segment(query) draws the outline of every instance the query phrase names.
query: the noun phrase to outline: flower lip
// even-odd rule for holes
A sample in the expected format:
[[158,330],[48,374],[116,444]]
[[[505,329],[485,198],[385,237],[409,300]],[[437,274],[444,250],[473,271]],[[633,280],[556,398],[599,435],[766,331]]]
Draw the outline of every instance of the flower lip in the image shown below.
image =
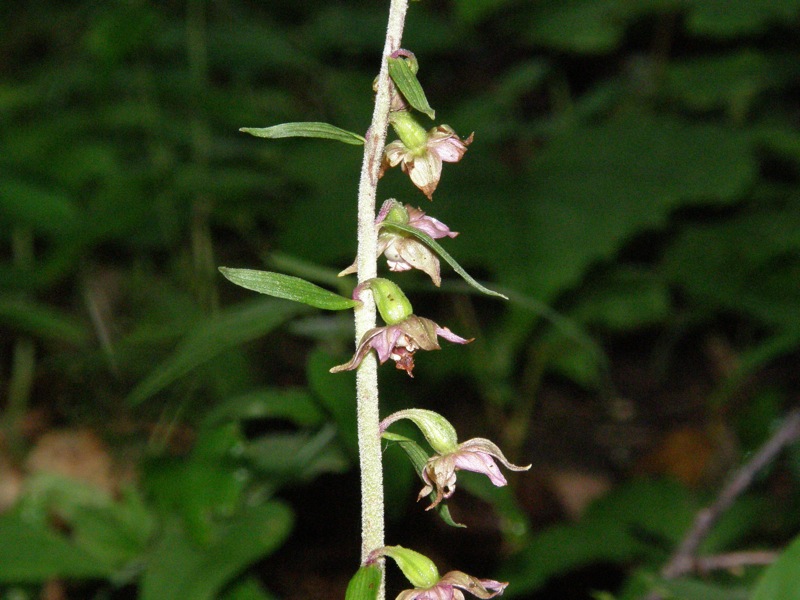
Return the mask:
[[440,350],[437,335],[454,343],[465,344],[472,342],[474,338],[466,339],[458,336],[445,327],[441,327],[432,320],[416,316],[412,314],[399,323],[371,329],[364,334],[351,360],[343,364],[334,367],[329,371],[333,373],[356,369],[361,363],[370,350],[375,350],[381,364],[385,362],[390,358],[396,362],[396,367],[407,372],[409,376],[413,377],[414,355],[417,350]]
[[509,462],[498,447],[488,439],[480,438],[473,438],[458,445],[454,451],[434,456],[429,459],[422,472],[422,477],[425,484],[418,496],[418,501],[432,492],[436,494],[432,504],[425,509],[430,510],[434,508],[443,500],[449,498],[454,494],[456,487],[456,471],[463,470],[486,475],[494,486],[501,487],[507,485],[507,481],[498,467],[495,460],[499,461],[503,466],[513,471],[525,471],[530,469],[532,465],[518,466]]

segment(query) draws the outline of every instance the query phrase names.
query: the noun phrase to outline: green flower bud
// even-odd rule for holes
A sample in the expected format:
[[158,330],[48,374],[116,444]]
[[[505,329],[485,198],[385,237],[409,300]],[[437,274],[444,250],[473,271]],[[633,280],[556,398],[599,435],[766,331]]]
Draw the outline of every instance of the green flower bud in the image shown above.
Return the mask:
[[399,287],[392,281],[382,278],[375,278],[368,281],[366,286],[373,292],[376,305],[381,316],[387,325],[395,325],[405,320],[413,314],[413,309],[411,303]]
[[391,424],[401,419],[408,419],[414,422],[423,434],[433,450],[438,454],[443,455],[456,451],[458,447],[457,434],[455,429],[449,421],[441,415],[433,411],[421,409],[405,409],[392,414],[381,422],[380,427],[383,433]]
[[406,111],[397,111],[390,114],[390,121],[393,127],[406,149],[414,154],[421,155],[427,151],[428,132],[424,127],[417,122],[410,112]]
[[387,556],[393,559],[411,584],[416,588],[426,589],[435,586],[441,579],[436,565],[427,557],[415,551],[399,546],[387,546],[371,553],[369,560],[374,561],[381,556]]
[[361,567],[350,581],[347,587],[345,595],[345,600],[360,600],[377,598],[382,576],[380,568],[374,564],[370,564]]
[[[395,200],[390,200],[385,203],[389,210],[385,214],[385,216],[381,222],[403,225],[409,224],[410,218],[409,212],[403,204]],[[383,208],[381,212],[383,214]],[[381,215],[379,212],[379,218]]]

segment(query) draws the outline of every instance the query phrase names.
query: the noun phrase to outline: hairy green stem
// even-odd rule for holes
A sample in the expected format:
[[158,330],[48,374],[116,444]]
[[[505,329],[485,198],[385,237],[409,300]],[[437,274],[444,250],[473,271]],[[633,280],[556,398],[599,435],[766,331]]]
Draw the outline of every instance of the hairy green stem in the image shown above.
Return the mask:
[[[388,56],[400,47],[408,0],[391,0],[387,31],[378,81],[372,121],[366,137],[358,194],[358,251],[357,255],[358,281],[362,282],[375,277],[377,273],[377,231],[375,223],[377,184],[388,123],[391,87],[387,60]],[[362,522],[361,558],[364,562],[371,551],[384,545],[384,506],[379,421],[377,360],[371,352],[362,362],[356,374],[357,410],[361,482]],[[376,326],[376,312],[374,304],[367,296],[372,294],[365,290],[363,305],[355,310],[355,338],[357,344],[366,331]],[[384,598],[383,585],[378,598]]]

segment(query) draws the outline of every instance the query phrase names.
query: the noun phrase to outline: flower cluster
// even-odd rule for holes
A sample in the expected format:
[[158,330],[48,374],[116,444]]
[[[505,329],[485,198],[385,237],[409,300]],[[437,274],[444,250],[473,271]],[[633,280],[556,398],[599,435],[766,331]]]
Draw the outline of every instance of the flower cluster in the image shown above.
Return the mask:
[[[396,412],[380,422],[379,431],[384,438],[402,442],[423,482],[418,499],[428,496],[433,500],[426,510],[434,509],[456,492],[457,471],[468,471],[486,475],[494,486],[505,486],[507,482],[497,463],[513,471],[524,471],[531,467],[513,465],[494,443],[485,438],[475,438],[459,443],[455,429],[445,418],[433,411],[412,408]],[[391,90],[389,121],[399,138],[385,147],[379,176],[398,164],[430,201],[440,181],[443,162],[460,162],[474,136],[462,140],[449,125],[439,125],[427,130],[411,114],[412,107],[433,117],[434,113],[414,86],[418,65],[412,53],[399,49],[390,59],[409,61],[389,64],[404,74]],[[413,377],[415,353],[420,350],[438,350],[440,337],[457,344],[468,344],[471,340],[457,335],[432,320],[414,314],[411,304],[401,289],[388,279],[377,277],[360,283],[353,292],[353,299],[363,303],[372,298],[385,324],[368,330],[358,342],[355,352],[349,361],[332,368],[331,373],[357,369],[370,352],[374,350],[381,365],[392,359],[398,368]],[[463,275],[462,270],[434,240],[459,235],[443,223],[411,205],[388,199],[382,206],[375,220],[377,254],[385,256],[390,272],[400,272],[416,269],[426,273],[437,288],[441,283],[439,255]],[[508,583],[479,578],[453,570],[441,576],[433,562],[423,555],[400,546],[385,546],[371,551],[359,572],[365,577],[353,579],[357,584],[373,576],[376,564],[384,557],[392,558],[414,587],[399,594],[395,600],[465,600],[465,591],[482,600],[501,596]],[[412,440],[387,431],[388,427],[400,419],[409,419],[417,425],[433,451],[432,456]],[[339,276],[358,272],[354,263],[341,272]],[[493,294],[466,276],[467,281],[484,291]],[[408,84],[408,73],[412,75],[412,84]]]

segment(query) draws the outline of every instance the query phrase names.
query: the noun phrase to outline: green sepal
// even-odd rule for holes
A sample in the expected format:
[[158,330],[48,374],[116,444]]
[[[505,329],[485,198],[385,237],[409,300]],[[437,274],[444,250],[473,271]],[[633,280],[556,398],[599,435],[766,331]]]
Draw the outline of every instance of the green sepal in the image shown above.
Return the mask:
[[272,139],[292,137],[304,137],[329,139],[353,145],[361,145],[365,144],[365,138],[355,133],[347,131],[332,125],[320,122],[291,122],[264,128],[253,128],[249,127],[239,128],[240,132],[247,133],[257,137]]
[[411,106],[417,110],[425,114],[431,119],[435,119],[435,112],[430,106],[423,89],[416,76],[409,65],[406,59],[401,57],[395,58],[388,58],[388,68],[390,76],[397,87]]
[[[405,452],[417,473],[422,479],[422,473],[429,457],[423,448],[413,440],[401,435],[389,432],[384,432],[381,437],[388,441],[397,443],[401,448]],[[448,507],[445,502],[440,502],[434,509],[446,524],[453,527],[466,528],[466,525],[455,522],[451,515]],[[432,504],[436,497],[436,492],[432,491],[429,497]]]
[[361,305],[359,301],[344,297],[320,287],[310,282],[300,278],[283,274],[256,270],[219,267],[219,271],[231,282],[247,289],[279,298],[295,301],[325,310],[345,310]]
[[382,576],[380,567],[376,564],[361,566],[356,573],[351,579],[346,590],[345,600],[374,600],[378,598]]
[[381,549],[380,554],[392,558],[408,580],[415,588],[419,588],[426,589],[432,587],[438,583],[440,579],[440,575],[436,566],[429,558],[416,551],[400,546],[386,546]]
[[472,278],[457,262],[454,258],[450,255],[431,237],[426,233],[416,228],[410,226],[397,223],[392,223],[384,221],[379,227],[395,229],[406,233],[415,237],[424,243],[437,253],[444,260],[465,280],[467,284],[488,295],[497,297],[508,300],[508,297],[500,293],[485,287]]

